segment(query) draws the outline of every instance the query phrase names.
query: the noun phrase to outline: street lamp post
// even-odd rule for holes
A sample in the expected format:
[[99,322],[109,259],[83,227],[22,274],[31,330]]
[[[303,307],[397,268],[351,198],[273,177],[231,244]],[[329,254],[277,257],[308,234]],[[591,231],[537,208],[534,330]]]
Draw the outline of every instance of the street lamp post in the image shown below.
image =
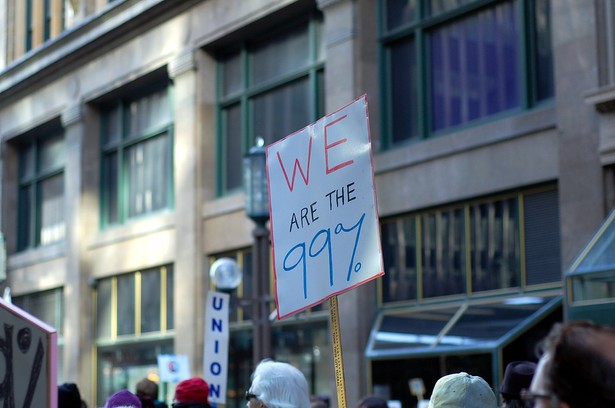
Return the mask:
[[266,156],[263,139],[258,137],[255,145],[244,158],[243,167],[244,186],[246,199],[245,212],[256,223],[252,233],[254,238],[252,258],[252,264],[254,299],[252,311],[253,329],[253,359],[255,367],[264,358],[271,357],[270,352],[270,329],[268,305],[269,243],[269,231],[266,224],[269,219],[268,189],[266,174]]

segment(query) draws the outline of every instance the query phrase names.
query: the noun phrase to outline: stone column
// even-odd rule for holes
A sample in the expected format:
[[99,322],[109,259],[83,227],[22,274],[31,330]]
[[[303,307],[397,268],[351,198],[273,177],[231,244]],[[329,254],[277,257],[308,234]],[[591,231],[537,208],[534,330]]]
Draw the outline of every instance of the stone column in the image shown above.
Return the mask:
[[204,316],[204,298],[201,244],[201,197],[200,138],[198,134],[198,86],[195,56],[193,50],[188,49],[181,52],[169,63],[168,72],[174,83],[174,98],[173,102],[174,112],[174,181],[176,243],[174,273],[174,291],[175,353],[188,355],[193,375],[202,375]]
[[[318,6],[324,15],[324,38],[326,50],[325,82],[326,112],[331,112],[353,101],[367,92],[366,82],[364,78],[365,68],[362,61],[366,53],[364,41],[367,36],[363,32],[365,28],[369,34],[373,28],[363,26],[361,22],[364,8],[373,8],[372,20],[375,20],[375,3],[350,0],[318,0]],[[364,353],[372,320],[375,291],[372,283],[359,287],[338,296],[338,300],[344,369],[347,407],[353,408],[367,392],[367,365]],[[331,378],[331,389],[336,390],[335,379]],[[336,400],[338,395],[331,395],[332,400]]]
[[91,345],[94,341],[92,308],[92,289],[88,283],[88,272],[84,261],[88,232],[89,225],[84,216],[87,212],[84,208],[84,170],[83,166],[84,144],[87,126],[84,121],[83,106],[79,100],[62,112],[61,121],[64,131],[66,151],[66,161],[64,177],[65,189],[66,254],[66,271],[63,296],[64,306],[63,336],[64,340],[63,355],[59,356],[63,363],[63,374],[66,381],[77,383],[84,399],[88,399],[91,392]]

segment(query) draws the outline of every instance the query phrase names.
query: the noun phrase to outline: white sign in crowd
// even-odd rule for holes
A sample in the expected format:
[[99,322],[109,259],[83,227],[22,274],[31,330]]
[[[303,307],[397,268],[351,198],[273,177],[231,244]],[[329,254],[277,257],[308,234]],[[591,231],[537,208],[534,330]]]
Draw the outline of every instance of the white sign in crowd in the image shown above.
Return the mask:
[[277,311],[279,319],[295,314],[384,274],[383,270],[368,118],[367,99],[365,95],[341,109],[267,147],[267,173],[269,186],[272,244],[273,249]]

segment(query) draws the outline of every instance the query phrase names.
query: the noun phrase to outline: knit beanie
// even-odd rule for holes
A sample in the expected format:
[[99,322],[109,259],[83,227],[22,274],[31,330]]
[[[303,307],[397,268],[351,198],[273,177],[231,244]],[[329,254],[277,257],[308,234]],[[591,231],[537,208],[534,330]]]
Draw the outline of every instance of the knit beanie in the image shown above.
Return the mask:
[[108,398],[105,404],[104,408],[142,408],[142,404],[136,395],[127,390],[120,390]]
[[175,389],[175,401],[182,403],[192,402],[208,404],[209,386],[202,378],[195,377],[180,382]]

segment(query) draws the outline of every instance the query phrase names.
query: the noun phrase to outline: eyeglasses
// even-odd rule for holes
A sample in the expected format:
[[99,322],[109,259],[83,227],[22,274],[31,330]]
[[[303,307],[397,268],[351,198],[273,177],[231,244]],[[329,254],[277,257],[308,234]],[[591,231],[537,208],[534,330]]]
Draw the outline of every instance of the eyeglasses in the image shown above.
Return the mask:
[[556,396],[551,394],[546,394],[534,393],[528,390],[524,389],[521,392],[521,398],[525,403],[525,408],[534,408],[536,403],[536,399],[545,399],[549,400],[549,407],[556,407],[558,400]]
[[258,399],[257,395],[254,394],[249,392],[250,391],[246,391],[245,396],[246,401],[248,401],[249,402],[252,398],[257,399]]

